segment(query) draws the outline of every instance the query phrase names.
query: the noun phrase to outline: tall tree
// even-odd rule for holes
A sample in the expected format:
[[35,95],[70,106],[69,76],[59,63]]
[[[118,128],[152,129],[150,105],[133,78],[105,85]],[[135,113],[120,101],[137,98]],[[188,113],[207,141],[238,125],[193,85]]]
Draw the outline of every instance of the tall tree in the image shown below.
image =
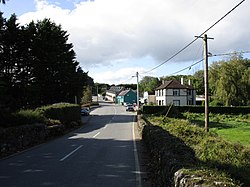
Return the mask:
[[243,56],[233,56],[227,61],[220,61],[211,65],[209,72],[210,73],[209,78],[210,76],[209,83],[214,99],[219,101],[223,103],[227,106],[234,105],[234,106],[243,105],[249,105],[250,101],[250,75],[249,77],[250,69],[250,60],[241,58]]
[[198,70],[200,71],[195,72],[193,76],[190,77],[190,78],[192,82],[192,86],[195,88],[197,96],[198,95],[203,95],[205,94],[204,85],[204,71],[202,70]]
[[75,97],[82,98],[82,90],[84,86],[93,85],[93,79],[88,76],[88,73],[83,72],[75,58],[75,53],[73,50],[73,46],[71,43],[67,43],[68,37],[67,32],[62,30],[60,24],[59,26],[47,19],[42,20],[44,21],[32,22],[25,26],[20,27],[17,23],[17,19],[15,15],[12,15],[7,21],[0,12],[0,97],[0,109],[7,108],[33,107],[58,102],[75,102]]
[[85,104],[91,103],[92,101],[92,87],[89,86],[85,87],[85,89],[83,91],[82,103]]
[[155,90],[160,84],[160,82],[158,78],[149,76],[145,76],[140,82],[139,86],[140,88],[139,87],[141,94],[142,92],[146,92],[146,91],[150,93],[148,94],[154,94]]
[[[15,102],[14,106],[19,107],[22,100],[21,101],[21,96],[22,94],[18,92],[20,87],[19,85],[21,81],[18,76],[19,76],[22,69],[18,67],[22,58],[20,51],[21,50],[21,46],[20,29],[19,25],[17,23],[17,19],[15,15],[13,14],[7,21],[6,19],[2,17],[2,12],[1,15],[1,19],[0,17],[1,22],[0,47],[1,45],[0,56],[0,63],[1,83],[2,81],[4,87],[3,91],[5,95],[6,99],[4,101],[8,103],[8,102],[12,103]],[[7,98],[6,96],[7,93]]]
[[79,64],[75,59],[75,54],[73,50],[73,46],[71,43],[67,43],[68,37],[67,32],[62,30],[60,24],[59,26],[52,22],[48,19],[44,19],[43,21],[39,21],[36,23],[32,22],[28,25],[27,29],[31,34],[31,48],[32,56],[34,56],[33,62],[34,70],[34,89],[37,93],[39,104],[48,104],[57,102],[66,101],[71,95],[72,90],[70,84],[72,83],[72,79],[77,73],[77,68]]

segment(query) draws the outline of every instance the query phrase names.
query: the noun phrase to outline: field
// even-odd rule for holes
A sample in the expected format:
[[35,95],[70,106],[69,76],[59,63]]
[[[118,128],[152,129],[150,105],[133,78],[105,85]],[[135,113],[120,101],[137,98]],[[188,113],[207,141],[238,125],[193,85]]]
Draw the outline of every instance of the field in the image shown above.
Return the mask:
[[[209,117],[209,122],[210,131],[218,133],[221,136],[225,139],[232,142],[237,142],[242,144],[246,146],[250,146],[250,114],[246,115],[236,115],[214,114],[210,114]],[[200,127],[204,126],[204,114],[188,113],[188,112],[183,115],[189,120],[194,123],[198,124]]]

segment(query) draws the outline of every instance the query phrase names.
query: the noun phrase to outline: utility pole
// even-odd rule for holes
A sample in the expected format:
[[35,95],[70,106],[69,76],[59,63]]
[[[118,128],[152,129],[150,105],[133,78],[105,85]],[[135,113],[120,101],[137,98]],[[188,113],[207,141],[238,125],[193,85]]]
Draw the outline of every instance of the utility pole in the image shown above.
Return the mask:
[[138,78],[137,79],[137,110],[139,110],[139,74],[137,71],[135,76],[131,76],[134,77]]
[[98,93],[99,95],[98,90],[98,83],[96,87],[97,87],[97,104],[98,102]]
[[194,37],[203,38],[204,42],[204,79],[205,95],[205,131],[208,132],[209,130],[209,104],[208,87],[209,89],[208,82],[208,50],[207,39],[215,39],[213,38],[208,38],[206,34],[204,34],[204,37],[196,36]]
[[208,89],[208,54],[207,39],[207,35],[205,34],[203,39],[204,41],[204,78],[205,94],[205,131],[208,132],[209,130],[209,106]]
[[77,104],[77,96],[75,96],[74,100],[75,98],[75,104]]
[[139,110],[139,74],[140,73],[136,72],[137,82],[137,110]]

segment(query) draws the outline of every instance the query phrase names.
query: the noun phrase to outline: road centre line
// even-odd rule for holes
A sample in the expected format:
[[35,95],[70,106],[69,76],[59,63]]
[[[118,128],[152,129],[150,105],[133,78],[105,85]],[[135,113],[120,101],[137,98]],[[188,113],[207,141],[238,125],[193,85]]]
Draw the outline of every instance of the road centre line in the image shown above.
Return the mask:
[[93,138],[97,137],[100,133],[99,131],[98,133],[93,136]]
[[84,145],[81,145],[75,149],[71,152],[61,159],[60,158],[60,162],[64,161],[66,159],[78,150]]
[[135,120],[136,116],[134,116],[133,121],[133,139],[134,151],[135,163],[136,171],[136,175],[137,187],[142,187],[141,180],[141,174],[140,170],[139,159],[137,149],[136,143],[135,132]]

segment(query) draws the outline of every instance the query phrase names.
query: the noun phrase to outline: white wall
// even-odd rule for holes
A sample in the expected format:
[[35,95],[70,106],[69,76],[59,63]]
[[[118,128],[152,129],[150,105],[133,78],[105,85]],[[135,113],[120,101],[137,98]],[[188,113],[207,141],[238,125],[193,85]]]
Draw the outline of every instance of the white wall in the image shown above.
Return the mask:
[[[174,96],[173,93],[173,89],[165,89],[162,91],[159,90],[155,92],[156,94],[156,103],[158,106],[161,102],[161,105],[170,105],[175,100],[179,100],[180,102],[180,106],[187,105],[188,105],[188,100],[195,98],[195,93],[193,93],[193,90],[191,95],[188,95],[187,90],[188,89],[180,89],[180,95],[178,96]],[[164,94],[159,96],[160,93],[162,93]],[[195,105],[195,102],[194,103]]]

